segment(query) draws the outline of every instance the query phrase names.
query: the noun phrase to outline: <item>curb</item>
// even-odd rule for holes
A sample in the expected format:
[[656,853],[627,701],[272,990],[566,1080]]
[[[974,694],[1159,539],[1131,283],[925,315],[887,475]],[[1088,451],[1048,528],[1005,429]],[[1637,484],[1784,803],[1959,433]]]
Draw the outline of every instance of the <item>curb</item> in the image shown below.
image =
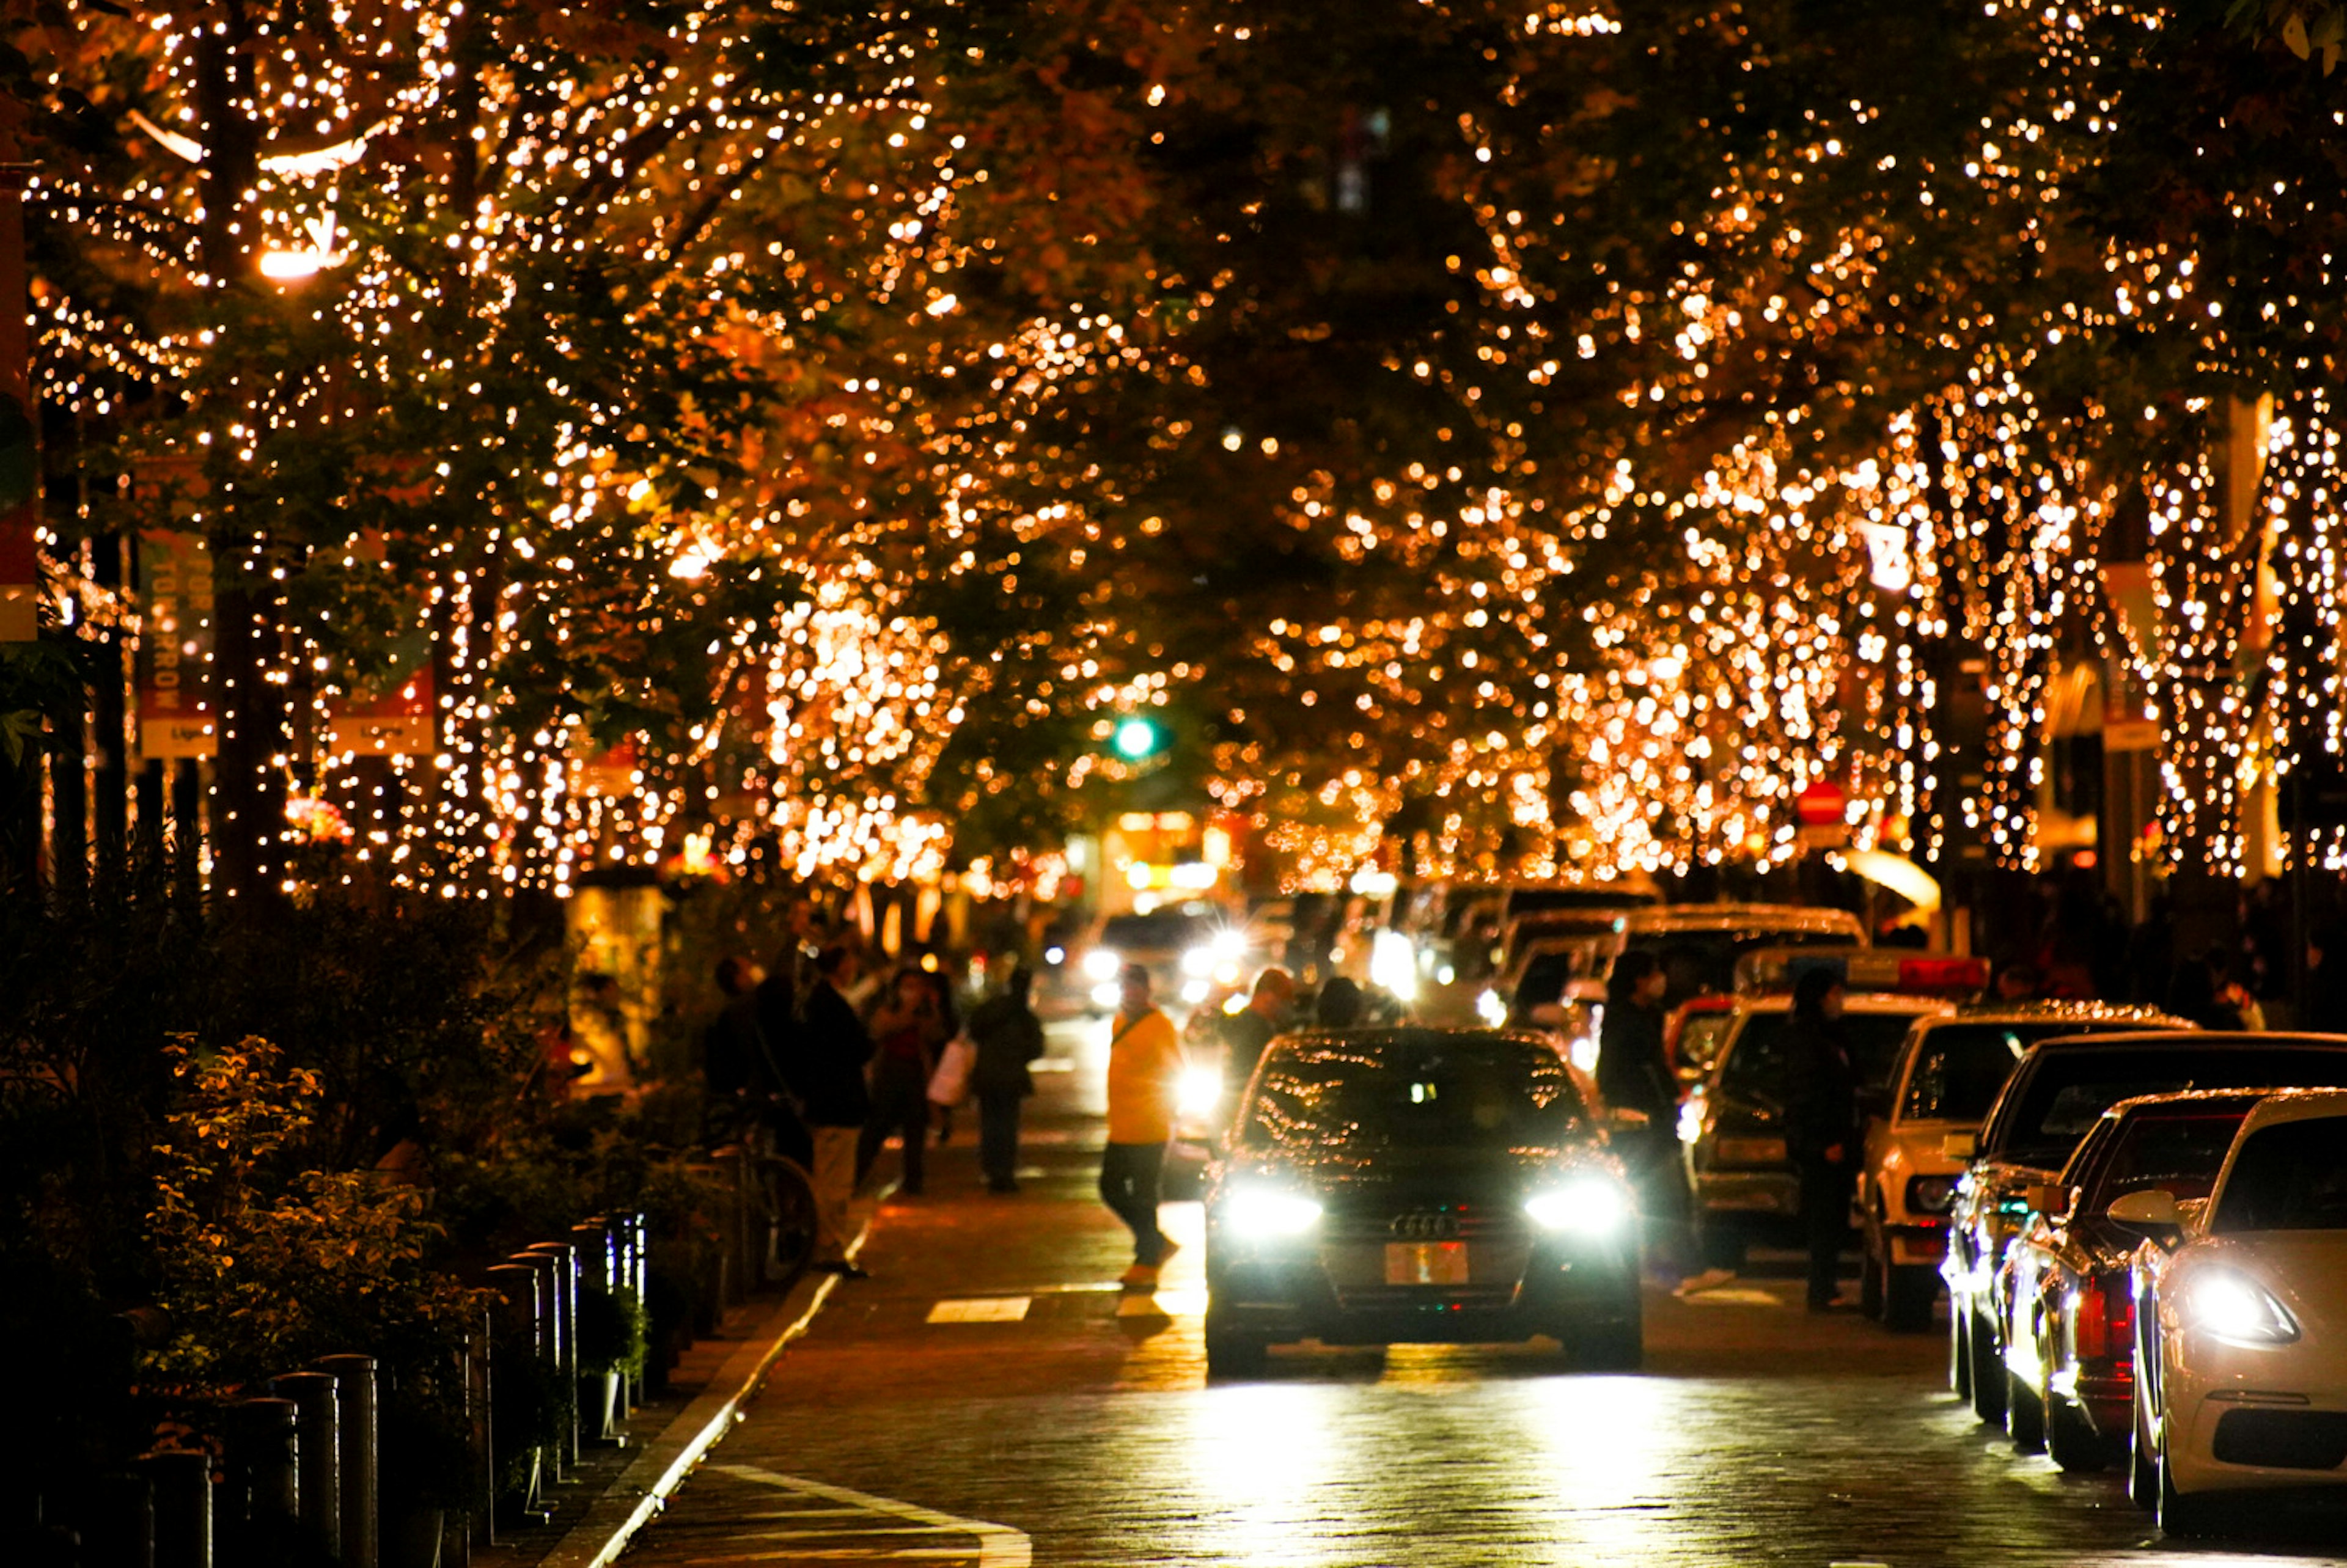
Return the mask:
[[[642,1447],[639,1454],[539,1561],[537,1568],[610,1568],[641,1530],[663,1511],[668,1500],[733,1427],[746,1418],[743,1407],[759,1390],[769,1371],[791,1342],[804,1335],[841,1281],[835,1274],[805,1276],[712,1378],[710,1386]],[[879,1204],[876,1200],[864,1214],[847,1252],[852,1258],[870,1235]]]

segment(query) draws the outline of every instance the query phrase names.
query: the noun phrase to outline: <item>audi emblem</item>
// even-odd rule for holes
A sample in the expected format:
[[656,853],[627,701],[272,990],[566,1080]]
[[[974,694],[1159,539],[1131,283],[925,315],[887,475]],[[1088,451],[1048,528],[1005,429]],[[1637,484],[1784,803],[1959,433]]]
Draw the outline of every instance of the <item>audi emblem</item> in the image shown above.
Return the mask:
[[1389,1232],[1394,1238],[1406,1241],[1429,1242],[1456,1240],[1460,1231],[1457,1214],[1444,1212],[1419,1212],[1399,1214],[1390,1222]]

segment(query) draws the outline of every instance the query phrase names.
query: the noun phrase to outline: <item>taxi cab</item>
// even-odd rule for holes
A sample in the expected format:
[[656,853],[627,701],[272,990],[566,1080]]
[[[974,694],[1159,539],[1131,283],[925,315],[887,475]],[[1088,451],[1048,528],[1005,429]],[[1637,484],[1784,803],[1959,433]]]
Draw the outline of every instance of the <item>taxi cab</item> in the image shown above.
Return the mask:
[[[1707,1075],[1692,1088],[1680,1108],[1678,1126],[1705,1260],[1712,1267],[1740,1268],[1751,1241],[1774,1235],[1790,1239],[1799,1218],[1799,1180],[1782,1124],[1787,1064],[1781,1040],[1790,1018],[1791,998],[1782,993],[1737,997],[1721,1033],[1722,1044]],[[1881,1084],[1911,1025],[1920,1019],[1952,1013],[1954,1004],[1937,996],[1872,992],[1848,993],[1840,1026],[1861,1086]]]
[[1869,1108],[1857,1197],[1862,1245],[1861,1302],[1866,1311],[1896,1331],[1928,1329],[1946,1249],[1948,1215],[1965,1162],[1946,1148],[1950,1136],[1974,1133],[2017,1063],[2035,1041],[2062,1035],[2189,1027],[2148,1009],[2086,1001],[2042,1001],[1975,1005],[1917,1020],[1882,1090]]

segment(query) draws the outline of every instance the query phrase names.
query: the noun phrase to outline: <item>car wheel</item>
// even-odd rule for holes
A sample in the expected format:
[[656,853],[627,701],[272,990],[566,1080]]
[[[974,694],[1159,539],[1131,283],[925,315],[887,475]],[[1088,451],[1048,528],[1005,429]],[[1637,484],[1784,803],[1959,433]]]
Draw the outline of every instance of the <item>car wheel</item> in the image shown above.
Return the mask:
[[1929,1266],[1887,1266],[1883,1295],[1883,1322],[1888,1328],[1900,1332],[1922,1332],[1931,1327],[1932,1307],[1941,1282],[1937,1269]]
[[2148,1422],[2144,1405],[2144,1396],[2139,1389],[2133,1403],[2133,1415],[2130,1424],[2128,1492],[2131,1500],[2139,1510],[2148,1512],[2157,1510],[2158,1496],[2158,1476],[2156,1452],[2148,1435]]
[[2106,1468],[2112,1457],[2112,1444],[2094,1430],[2082,1408],[2056,1394],[2048,1394],[2044,1400],[2046,1451],[2056,1466],[2068,1474],[2096,1473]]
[[1559,1337],[1574,1365],[1589,1370],[1625,1372],[1637,1370],[1643,1365],[1643,1329],[1641,1303],[1634,1292],[1619,1316],[1604,1321],[1571,1326],[1560,1330]]
[[1252,1378],[1263,1376],[1267,1367],[1267,1343],[1260,1337],[1210,1327],[1204,1337],[1207,1376],[1213,1379]]
[[2035,1388],[2007,1368],[2004,1374],[2005,1398],[2005,1425],[2010,1443],[2014,1452],[2027,1454],[2042,1451],[2045,1445],[2045,1410]]
[[1952,1295],[1949,1322],[1948,1382],[1952,1392],[1960,1399],[1969,1401],[1972,1394],[1973,1380],[1970,1353],[1969,1315]]
[[2226,1498],[2206,1494],[2188,1494],[2178,1491],[2168,1450],[2168,1435],[2164,1432],[2157,1460],[2157,1512],[2158,1525],[2164,1533],[2185,1537],[2205,1536],[2222,1532],[2231,1513]]
[[1721,1218],[1711,1218],[1705,1221],[1701,1228],[1701,1245],[1706,1266],[1740,1272],[1747,1265],[1747,1237],[1737,1221]]
[[1993,1426],[2002,1426],[2005,1419],[2006,1380],[2003,1374],[2002,1358],[1992,1325],[1976,1312],[1969,1314],[1969,1358],[1972,1407],[1980,1420]]

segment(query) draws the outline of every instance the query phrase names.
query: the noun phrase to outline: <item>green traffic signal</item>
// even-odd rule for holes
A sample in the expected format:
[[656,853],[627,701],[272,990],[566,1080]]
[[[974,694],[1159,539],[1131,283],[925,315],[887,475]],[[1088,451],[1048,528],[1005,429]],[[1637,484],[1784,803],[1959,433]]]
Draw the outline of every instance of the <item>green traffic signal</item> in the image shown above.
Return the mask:
[[1158,726],[1147,719],[1133,717],[1121,721],[1112,732],[1112,743],[1118,754],[1128,761],[1138,761],[1152,755],[1161,748],[1163,737]]

